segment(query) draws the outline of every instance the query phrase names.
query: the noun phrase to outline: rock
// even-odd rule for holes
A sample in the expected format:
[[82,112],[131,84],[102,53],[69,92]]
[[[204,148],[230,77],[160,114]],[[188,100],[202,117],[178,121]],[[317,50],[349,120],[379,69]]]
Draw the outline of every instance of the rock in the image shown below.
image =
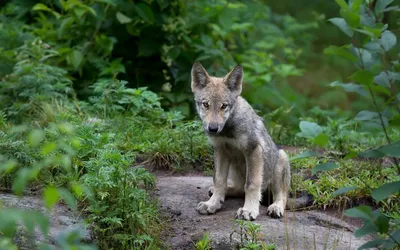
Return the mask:
[[[241,198],[227,198],[222,209],[214,215],[201,215],[195,210],[199,202],[209,199],[207,191],[212,183],[212,177],[193,177],[181,176],[177,177],[161,176],[157,181],[159,199],[163,207],[168,207],[173,211],[180,211],[181,215],[170,222],[169,232],[164,232],[164,240],[171,249],[193,249],[194,244],[203,237],[204,232],[209,233],[214,249],[230,249],[239,242],[240,238],[238,234],[232,234],[235,225],[234,218],[237,209],[242,206],[245,201]],[[286,215],[280,219],[274,219],[266,215],[267,207],[261,206],[259,216],[254,222],[261,226],[261,239],[267,243],[275,243],[278,249],[315,249],[338,249],[355,249],[369,240],[365,238],[355,238],[353,234],[356,228],[342,220],[318,211],[306,211],[296,212],[286,211]]]
[[70,230],[79,229],[83,232],[82,239],[85,242],[91,242],[91,233],[89,228],[81,218],[66,206],[62,204],[58,204],[51,209],[50,214],[45,207],[41,198],[36,196],[26,196],[20,197],[10,194],[6,194],[0,193],[0,201],[5,208],[15,208],[41,211],[43,214],[48,216],[50,222],[48,239],[45,238],[39,230],[35,230],[35,234],[33,237],[28,235],[20,229],[17,233],[16,238],[14,239],[20,250],[21,249],[34,249],[31,243],[45,242],[54,245],[56,241],[57,236]]

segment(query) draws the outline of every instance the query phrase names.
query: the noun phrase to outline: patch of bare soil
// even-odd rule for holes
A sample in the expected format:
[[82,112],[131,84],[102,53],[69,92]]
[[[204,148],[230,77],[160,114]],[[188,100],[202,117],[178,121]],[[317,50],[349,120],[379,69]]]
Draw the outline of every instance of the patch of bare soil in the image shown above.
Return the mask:
[[29,196],[29,195],[21,197],[11,194],[0,193],[0,204],[6,208],[14,208],[28,210],[34,210],[39,211],[48,216],[50,224],[49,226],[48,237],[45,237],[37,227],[34,235],[29,235],[20,228],[19,229],[14,240],[18,247],[18,249],[26,250],[37,249],[37,243],[42,242],[54,245],[58,236],[61,234],[71,230],[79,229],[83,234],[83,240],[86,242],[91,242],[92,240],[90,228],[84,221],[82,217],[72,211],[66,206],[62,204],[58,204],[53,207],[51,211],[48,211],[44,205],[42,198],[37,196]]

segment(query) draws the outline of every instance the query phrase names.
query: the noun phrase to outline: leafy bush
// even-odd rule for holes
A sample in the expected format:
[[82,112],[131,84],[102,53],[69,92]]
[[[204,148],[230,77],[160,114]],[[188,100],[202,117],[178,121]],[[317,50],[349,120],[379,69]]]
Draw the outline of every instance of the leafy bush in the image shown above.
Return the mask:
[[[71,87],[72,83],[66,71],[51,64],[50,56],[59,55],[37,39],[34,43],[26,43],[18,50],[24,59],[14,67],[14,71],[5,77],[9,84],[1,86],[2,98],[16,99],[20,102],[19,106],[3,103],[3,110],[0,114],[1,188],[21,195],[26,191],[34,190],[43,194],[45,203],[51,208],[61,199],[73,209],[81,209],[93,226],[94,237],[98,247],[130,249],[158,249],[161,243],[158,239],[161,224],[156,200],[149,198],[155,181],[150,173],[142,167],[133,167],[136,154],[146,154],[146,161],[158,167],[178,168],[187,164],[196,164],[200,161],[211,163],[210,150],[198,122],[182,122],[183,116],[178,112],[166,112],[161,108],[159,96],[145,88],[134,89],[127,87],[127,82],[114,79],[100,79],[93,85],[94,91],[87,102],[77,100]],[[6,237],[1,243],[10,246],[12,237],[15,233],[16,223],[20,221],[26,224],[31,233],[31,223],[41,226],[45,235],[48,222],[46,215],[37,215],[36,222],[29,219],[33,215],[25,211],[13,209],[9,210],[1,209],[0,213],[4,218],[10,216],[0,230]],[[75,236],[76,232],[61,237],[63,242],[69,246],[79,242]],[[170,160],[165,165],[156,163],[163,157]],[[26,78],[34,84],[26,85]],[[171,146],[171,140],[178,141]],[[72,241],[62,238],[71,237]]]
[[[267,5],[260,1],[247,1],[243,3],[224,1],[192,1],[188,3],[180,0],[168,1],[138,1],[134,3],[128,1],[72,0],[54,2],[44,1],[22,3],[18,1],[11,1],[3,8],[0,15],[5,21],[6,30],[11,30],[17,20],[21,24],[27,24],[23,30],[16,32],[14,40],[1,55],[8,59],[1,64],[10,73],[10,65],[16,62],[9,54],[9,47],[15,48],[33,37],[38,37],[60,55],[52,61],[69,72],[74,79],[74,88],[79,98],[87,99],[92,93],[92,85],[102,77],[112,78],[119,74],[122,79],[129,82],[128,87],[148,86],[151,91],[161,91],[164,106],[181,112],[185,115],[193,114],[191,106],[192,100],[188,82],[190,67],[195,60],[202,60],[212,74],[220,75],[236,64],[243,64],[246,74],[246,86],[244,93],[260,109],[268,111],[296,100],[296,113],[305,109],[305,99],[299,95],[287,84],[282,84],[288,76],[298,75],[303,72],[297,67],[305,62],[301,59],[304,51],[309,51],[308,47],[314,36],[312,32],[319,26],[316,20],[302,23],[290,16],[274,14]],[[268,99],[257,93],[254,89],[270,92]],[[9,40],[12,36],[8,33],[5,38]]]
[[82,177],[83,183],[94,190],[95,196],[90,198],[89,205],[86,210],[91,214],[89,220],[95,223],[94,229],[99,247],[107,249],[115,248],[122,249],[156,249],[156,238],[151,236],[160,232],[158,214],[157,208],[150,198],[147,192],[154,184],[154,179],[145,169],[138,167],[133,168],[129,165],[133,162],[132,156],[127,155],[123,155],[117,150],[110,148],[105,149],[96,149],[97,153],[95,158],[90,159],[83,165],[89,173]]
[[[386,207],[393,200],[398,201],[398,193],[400,189],[400,183],[398,176],[400,169],[397,157],[400,156],[399,141],[394,141],[390,137],[392,129],[397,126],[400,115],[399,106],[399,90],[395,85],[396,81],[400,80],[398,62],[390,59],[389,52],[396,44],[397,40],[395,35],[388,29],[388,25],[382,23],[384,13],[399,8],[398,6],[389,7],[390,1],[379,0],[374,4],[370,1],[348,1],[341,0],[336,2],[340,5],[341,18],[331,18],[331,22],[340,28],[347,36],[351,37],[351,44],[343,46],[331,46],[325,49],[325,53],[340,56],[354,63],[357,68],[356,72],[349,77],[352,83],[333,82],[330,86],[341,86],[345,91],[354,92],[362,96],[370,96],[369,101],[376,110],[361,110],[353,120],[360,123],[361,130],[368,131],[377,136],[382,136],[387,144],[362,152],[356,152],[349,150],[348,158],[359,156],[365,158],[375,158],[392,157],[392,169],[378,169],[380,175],[384,172],[397,171],[397,176],[393,179],[389,178],[384,180],[384,184],[378,187],[369,181],[370,171],[364,169],[357,173],[364,187],[369,191],[377,205]],[[346,210],[345,215],[357,218],[361,218],[365,224],[354,233],[358,237],[378,232],[378,238],[363,245],[359,249],[374,247],[382,247],[387,250],[400,246],[400,232],[398,226],[398,206],[394,206],[385,213],[380,209],[375,210],[370,206],[365,205]],[[320,146],[325,146],[329,143],[330,135],[316,123],[303,121],[299,124],[302,131],[300,135],[309,138],[314,143]],[[337,195],[353,192],[363,192],[359,185],[351,186],[346,186],[337,190],[332,194]],[[315,166],[313,172],[330,170],[339,167],[334,163],[329,162]],[[324,182],[334,184],[335,179],[328,175],[331,179]],[[379,128],[383,132],[379,134],[373,131]],[[347,125],[341,125],[343,129]],[[341,165],[341,171],[345,170]],[[393,134],[398,136],[398,132]],[[319,194],[314,194],[317,198]]]
[[[12,143],[7,136],[12,133],[14,138],[19,137],[18,143],[23,147],[12,148],[10,151],[3,151],[0,160],[0,173],[8,179],[10,174],[14,175],[11,180],[13,193],[21,196],[28,187],[37,186],[44,173],[54,173],[54,170],[61,172],[67,173],[72,171],[72,163],[79,144],[74,134],[73,127],[68,124],[64,123],[62,124],[54,124],[45,129],[36,129],[29,131],[27,127],[18,127],[2,129],[4,144]],[[44,236],[48,236],[49,224],[49,220],[47,216],[39,211],[24,210],[13,208],[6,208],[0,207],[0,218],[2,222],[0,226],[0,231],[2,235],[1,244],[8,249],[16,248],[11,240],[17,232],[18,226],[21,222],[24,228],[28,233],[33,235],[36,227],[39,227],[41,232]],[[52,179],[46,176],[47,183],[40,185],[43,195],[44,204],[49,211],[59,200],[63,200],[71,209],[76,210],[77,206],[75,197],[82,194],[77,190],[85,190],[82,185],[71,180],[68,187],[56,187],[48,182]],[[57,247],[68,249],[70,248],[77,247],[84,249],[96,249],[81,243],[80,232],[74,231],[65,232],[59,236],[56,243]],[[55,249],[55,247],[43,242],[38,244],[39,249]],[[52,135],[58,138],[54,142]],[[31,149],[27,151],[18,151],[22,149]],[[20,162],[20,155],[25,155]]]
[[0,94],[1,108],[6,111],[8,115],[15,119],[29,115],[37,111],[41,103],[45,102],[49,102],[52,98],[65,100],[72,91],[72,82],[67,76],[67,71],[58,67],[52,66],[48,61],[49,58],[58,56],[58,52],[51,49],[38,38],[31,42],[27,42],[22,46],[15,50],[15,56],[18,61],[15,65],[12,74],[6,75],[0,82]]

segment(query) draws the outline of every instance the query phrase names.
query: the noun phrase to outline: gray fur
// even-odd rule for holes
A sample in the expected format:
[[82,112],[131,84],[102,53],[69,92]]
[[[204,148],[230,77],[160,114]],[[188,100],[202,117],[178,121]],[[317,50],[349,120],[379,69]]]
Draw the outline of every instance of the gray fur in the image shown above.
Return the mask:
[[192,88],[195,98],[197,111],[202,121],[205,132],[214,149],[214,161],[215,169],[213,185],[210,189],[212,195],[208,201],[200,202],[197,209],[200,214],[212,214],[220,209],[226,196],[240,196],[245,194],[245,205],[239,209],[235,217],[247,220],[253,220],[259,215],[259,203],[262,199],[261,194],[269,188],[273,194],[273,202],[268,209],[268,214],[273,217],[279,217],[283,216],[290,184],[290,167],[288,158],[283,150],[279,150],[268,133],[261,119],[245,99],[240,96],[242,87],[243,69],[238,65],[223,78],[209,76],[200,63],[194,63],[192,70]]

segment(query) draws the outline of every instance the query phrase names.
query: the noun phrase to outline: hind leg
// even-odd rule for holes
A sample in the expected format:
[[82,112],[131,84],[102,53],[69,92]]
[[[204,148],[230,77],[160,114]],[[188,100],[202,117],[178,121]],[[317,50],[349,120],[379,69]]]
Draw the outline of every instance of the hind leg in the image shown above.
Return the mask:
[[290,167],[288,158],[286,154],[283,150],[279,150],[279,159],[277,165],[275,169],[271,187],[273,195],[273,203],[268,207],[267,214],[272,217],[279,218],[283,216],[285,209],[287,200],[287,196],[290,185]]
[[[245,195],[244,188],[245,178],[240,172],[235,164],[231,164],[229,170],[228,180],[226,193],[226,197],[242,197]],[[214,192],[214,188],[215,187],[211,186],[208,191],[209,196],[211,197]]]

